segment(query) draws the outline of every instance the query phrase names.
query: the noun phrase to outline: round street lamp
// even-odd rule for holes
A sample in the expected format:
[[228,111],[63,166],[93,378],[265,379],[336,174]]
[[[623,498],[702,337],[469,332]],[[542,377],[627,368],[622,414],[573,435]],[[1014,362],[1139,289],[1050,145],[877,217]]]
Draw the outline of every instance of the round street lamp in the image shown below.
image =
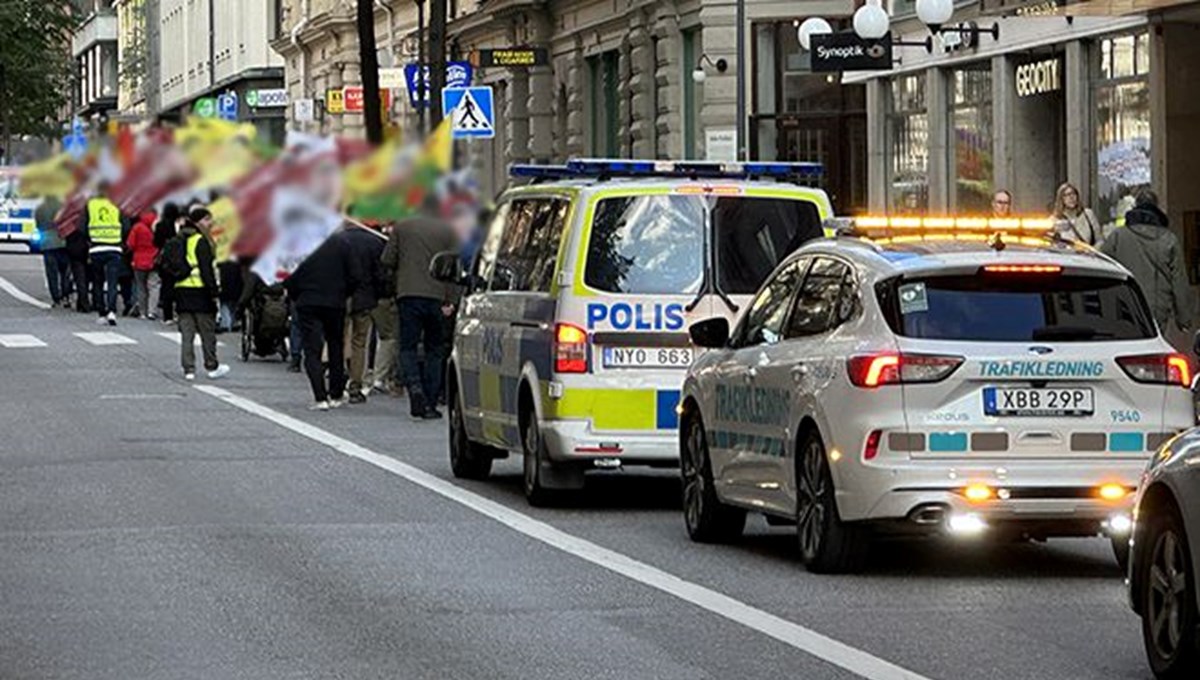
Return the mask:
[[881,5],[881,0],[867,0],[866,4],[862,5],[853,16],[853,27],[856,34],[863,39],[872,40],[881,39],[888,33],[890,26],[890,18]]
[[950,20],[954,10],[953,0],[916,0],[916,9],[918,18],[936,33],[940,27]]
[[800,44],[806,50],[811,50],[811,36],[818,35],[828,34],[832,33],[832,26],[825,19],[818,17],[812,17],[803,21],[800,25],[797,31],[797,36]]

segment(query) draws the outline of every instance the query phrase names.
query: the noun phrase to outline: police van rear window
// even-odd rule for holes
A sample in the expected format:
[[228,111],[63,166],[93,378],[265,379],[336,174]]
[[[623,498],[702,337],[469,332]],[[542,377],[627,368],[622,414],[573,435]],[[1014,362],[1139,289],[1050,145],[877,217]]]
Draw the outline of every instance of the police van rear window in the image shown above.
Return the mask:
[[648,195],[602,199],[598,202],[593,220],[584,278],[587,285],[602,292],[634,294],[695,294],[702,286],[704,274],[704,247],[705,201],[698,196]]
[[904,337],[937,340],[1010,342],[1086,342],[1147,339],[1156,336],[1155,326],[1144,298],[1134,285],[1124,280],[1074,275],[1048,276],[954,276],[895,278],[877,284],[876,293],[893,332]]

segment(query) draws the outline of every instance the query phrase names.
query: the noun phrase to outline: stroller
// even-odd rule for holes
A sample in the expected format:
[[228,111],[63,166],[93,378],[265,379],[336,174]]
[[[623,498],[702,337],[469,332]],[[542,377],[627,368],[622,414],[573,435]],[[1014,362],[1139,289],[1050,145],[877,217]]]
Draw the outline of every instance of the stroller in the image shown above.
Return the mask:
[[281,284],[266,286],[253,277],[253,291],[248,291],[247,300],[241,307],[241,357],[243,361],[248,361],[252,355],[267,357],[277,353],[284,362],[289,358],[289,352],[286,341],[290,331],[288,309],[284,290]]

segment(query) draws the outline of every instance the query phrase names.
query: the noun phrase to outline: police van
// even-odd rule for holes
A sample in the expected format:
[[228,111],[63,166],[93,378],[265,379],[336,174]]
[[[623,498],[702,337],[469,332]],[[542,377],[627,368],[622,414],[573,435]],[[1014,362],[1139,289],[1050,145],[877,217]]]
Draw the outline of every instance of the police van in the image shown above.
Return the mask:
[[683,376],[697,355],[686,331],[691,322],[716,315],[733,316],[781,260],[809,239],[823,236],[822,222],[831,216],[830,200],[822,190],[807,186],[820,178],[820,165],[773,163],[723,164],[691,162],[576,160],[564,166],[513,166],[511,174],[530,183],[503,194],[472,264],[461,277],[454,254],[440,254],[430,266],[439,277],[465,284],[448,372],[450,455],[454,475],[465,478],[486,478],[494,460],[515,452],[524,454],[524,487],[531,504],[547,503],[558,490],[581,488],[586,469],[614,469],[629,465],[677,466],[677,410]]
[[712,348],[690,370],[684,386],[681,443],[685,526],[696,541],[725,541],[741,534],[747,510],[796,525],[800,554],[813,572],[843,571],[857,566],[872,535],[885,533],[1005,536],[1012,539],[1107,535],[1120,561],[1127,556],[1133,494],[1152,451],[1194,422],[1190,362],[1163,339],[1142,293],[1126,269],[1091,248],[1055,239],[1049,219],[860,218],[845,237],[809,244],[786,259],[770,277],[733,330],[721,316],[690,327],[696,345]]
[[36,252],[38,247],[38,232],[35,219],[35,212],[42,200],[21,197],[19,190],[19,181],[20,167],[0,167],[0,243],[18,243],[26,245],[31,252]]

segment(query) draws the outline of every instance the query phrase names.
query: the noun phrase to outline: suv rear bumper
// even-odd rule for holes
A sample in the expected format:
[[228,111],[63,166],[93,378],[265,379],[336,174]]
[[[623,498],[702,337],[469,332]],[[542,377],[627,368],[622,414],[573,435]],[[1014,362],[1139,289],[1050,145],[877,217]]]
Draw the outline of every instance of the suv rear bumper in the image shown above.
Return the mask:
[[623,465],[641,465],[659,467],[676,467],[679,463],[678,433],[673,430],[656,430],[644,432],[593,432],[588,421],[566,420],[541,421],[541,429],[549,457],[556,463],[582,462],[591,465],[597,460],[618,460]]
[[[852,485],[843,485],[838,493],[839,510],[845,520],[899,520],[919,524],[915,515],[925,508],[941,508],[946,514],[971,514],[989,524],[1012,523],[1033,523],[1050,527],[1061,525],[1064,533],[1075,534],[1079,525],[1095,525],[1118,515],[1128,516],[1132,508],[1135,489],[1146,466],[1145,459],[1109,460],[1091,458],[1071,460],[910,461],[892,466],[858,465],[856,471],[843,470],[843,475],[855,477]],[[1098,496],[1099,487],[1117,483],[1129,491],[1119,500],[1106,500]],[[990,499],[970,501],[963,492],[969,485],[986,485],[992,492]]]

